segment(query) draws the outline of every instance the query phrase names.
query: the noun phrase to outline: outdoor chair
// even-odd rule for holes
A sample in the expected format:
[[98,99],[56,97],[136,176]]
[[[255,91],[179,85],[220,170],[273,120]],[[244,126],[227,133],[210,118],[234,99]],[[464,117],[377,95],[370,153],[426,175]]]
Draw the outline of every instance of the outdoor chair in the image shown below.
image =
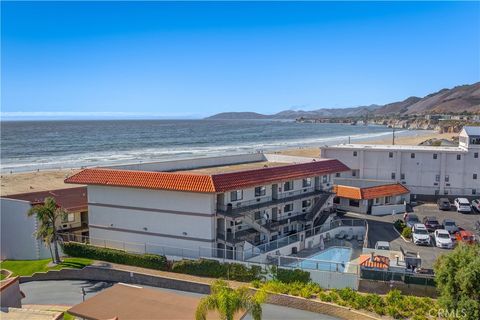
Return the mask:
[[345,231],[342,230],[341,232],[336,234],[336,238],[339,239],[344,239],[346,235]]

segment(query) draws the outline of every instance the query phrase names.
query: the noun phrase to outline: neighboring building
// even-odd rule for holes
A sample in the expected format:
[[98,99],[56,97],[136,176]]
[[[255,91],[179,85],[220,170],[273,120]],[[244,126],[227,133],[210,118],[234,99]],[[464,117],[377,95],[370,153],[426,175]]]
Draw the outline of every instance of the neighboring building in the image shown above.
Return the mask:
[[19,277],[18,276],[14,277],[8,278],[7,279],[0,281],[0,302],[1,300],[0,306],[3,308],[11,307],[16,308],[21,308],[22,306],[21,300],[24,298],[24,294],[20,290],[19,281]]
[[433,198],[433,196],[464,196],[477,197],[480,192],[480,127],[464,127],[459,136],[459,147],[453,147],[385,145],[347,144],[321,147],[321,157],[339,159],[352,169],[352,176],[362,179],[388,180],[401,183],[409,189],[412,195]]
[[313,225],[322,223],[322,212],[330,207],[333,199],[331,192],[333,178],[350,173],[350,169],[338,160],[325,160],[275,155],[253,154],[247,155],[205,158],[166,162],[138,164],[102,168],[86,169],[69,178],[64,182],[88,185],[89,213],[89,231],[92,243],[108,239],[110,247],[116,245],[140,252],[149,244],[149,253],[156,249],[154,245],[172,247],[171,255],[176,255],[175,248],[183,248],[203,256],[217,256],[226,249],[232,257],[258,246],[303,230],[310,229]]
[[1,259],[9,259],[24,260],[50,258],[50,251],[41,240],[36,239],[35,234],[39,226],[36,217],[28,217],[27,214],[31,207],[38,204],[42,204],[45,198],[50,197],[55,198],[58,205],[68,211],[67,216],[56,225],[61,232],[72,233],[80,235],[88,235],[88,216],[87,191],[86,187],[78,187],[48,191],[44,191],[12,195],[10,195],[0,198],[1,238]]
[[334,179],[334,191],[336,195],[334,202],[337,210],[348,211],[367,214],[378,215],[383,215],[395,213],[402,213],[406,211],[406,204],[409,203],[410,194],[408,189],[401,184],[389,181],[370,180],[360,179],[340,179]]

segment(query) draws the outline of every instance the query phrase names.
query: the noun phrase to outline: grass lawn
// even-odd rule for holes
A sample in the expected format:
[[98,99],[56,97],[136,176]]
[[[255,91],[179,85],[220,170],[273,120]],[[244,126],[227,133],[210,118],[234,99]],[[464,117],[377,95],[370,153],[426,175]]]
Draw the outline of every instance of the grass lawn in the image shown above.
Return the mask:
[[4,274],[0,274],[0,280],[4,280],[6,276]]
[[45,272],[49,270],[59,270],[65,268],[71,268],[80,269],[91,264],[93,260],[82,258],[64,258],[62,263],[56,266],[52,267],[46,267],[52,259],[36,260],[7,260],[0,263],[0,269],[6,269],[12,272],[12,276],[27,276],[31,275],[36,272]]

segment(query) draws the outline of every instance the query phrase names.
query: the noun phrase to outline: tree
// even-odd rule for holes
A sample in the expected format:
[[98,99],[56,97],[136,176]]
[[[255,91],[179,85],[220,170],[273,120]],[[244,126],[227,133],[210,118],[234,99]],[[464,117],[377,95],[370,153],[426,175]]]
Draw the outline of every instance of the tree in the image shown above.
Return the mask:
[[450,313],[455,312],[464,319],[480,319],[480,245],[476,244],[472,245],[460,243],[452,252],[443,255],[438,258],[434,265],[436,285],[440,295],[438,302],[440,306]]
[[28,212],[28,216],[36,216],[36,217],[40,224],[38,231],[36,233],[37,238],[41,238],[49,247],[50,249],[53,244],[54,252],[54,257],[52,254],[52,261],[55,263],[61,263],[57,244],[58,236],[57,230],[56,226],[58,219],[66,215],[67,213],[65,210],[58,206],[54,198],[50,197],[46,197],[43,204],[36,205],[31,208]]
[[196,311],[195,320],[206,320],[207,313],[214,310],[218,312],[221,320],[232,320],[235,314],[241,310],[251,313],[254,320],[261,320],[262,314],[262,310],[261,303],[265,302],[266,295],[264,291],[259,291],[254,295],[250,294],[249,289],[245,287],[234,289],[230,288],[226,282],[222,280],[216,280],[211,286],[211,294],[208,296],[201,299]]

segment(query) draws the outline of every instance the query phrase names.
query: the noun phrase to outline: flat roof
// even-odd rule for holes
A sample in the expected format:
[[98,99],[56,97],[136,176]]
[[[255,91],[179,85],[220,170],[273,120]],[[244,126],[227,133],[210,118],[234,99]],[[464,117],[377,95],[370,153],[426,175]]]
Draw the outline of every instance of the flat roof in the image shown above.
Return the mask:
[[320,148],[329,149],[356,149],[386,151],[394,151],[399,150],[403,151],[434,152],[436,151],[441,152],[464,153],[468,151],[465,149],[460,147],[432,146],[419,146],[397,145],[384,145],[362,144],[338,144],[340,145],[325,146]]
[[59,189],[54,190],[33,192],[17,194],[2,196],[2,198],[21,200],[30,202],[32,205],[44,203],[45,198],[50,197],[54,197],[58,205],[67,210],[71,211],[84,210],[88,210],[87,187],[83,186],[84,187],[79,187]]
[[[119,320],[140,319],[177,320],[186,319],[195,319],[195,312],[201,297],[195,297],[172,292],[162,291],[119,283],[109,288],[104,290],[83,302],[74,306],[68,310],[68,313],[81,318],[91,320],[117,319]],[[219,319],[217,312],[211,312],[207,315],[207,319]],[[243,314],[237,314],[234,319],[240,319]]]
[[254,162],[237,164],[216,166],[181,170],[169,171],[172,172],[181,173],[204,174],[214,174],[234,172],[255,169],[259,169],[263,168],[283,166],[292,164],[291,163],[263,161],[258,162]]

